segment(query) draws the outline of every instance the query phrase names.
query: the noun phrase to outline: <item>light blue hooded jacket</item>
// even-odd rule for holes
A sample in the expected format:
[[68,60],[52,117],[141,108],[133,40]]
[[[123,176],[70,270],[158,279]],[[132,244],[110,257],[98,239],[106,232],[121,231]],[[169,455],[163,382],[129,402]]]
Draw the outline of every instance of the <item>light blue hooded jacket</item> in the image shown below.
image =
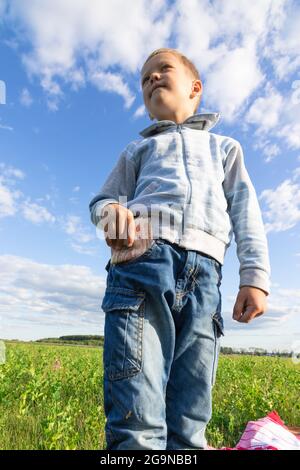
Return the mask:
[[167,120],[158,121],[140,132],[142,139],[131,141],[123,150],[116,164],[98,193],[89,204],[92,223],[103,229],[101,217],[104,206],[111,202],[120,203],[132,211],[135,216],[150,216],[154,238],[164,238],[186,249],[199,251],[210,255],[223,265],[226,251],[230,244],[234,233],[240,267],[240,287],[247,285],[263,289],[268,296],[270,292],[270,265],[267,241],[260,209],[255,190],[245,166],[242,147],[236,139],[209,132],[219,119],[220,113],[202,113],[193,115],[180,124]]

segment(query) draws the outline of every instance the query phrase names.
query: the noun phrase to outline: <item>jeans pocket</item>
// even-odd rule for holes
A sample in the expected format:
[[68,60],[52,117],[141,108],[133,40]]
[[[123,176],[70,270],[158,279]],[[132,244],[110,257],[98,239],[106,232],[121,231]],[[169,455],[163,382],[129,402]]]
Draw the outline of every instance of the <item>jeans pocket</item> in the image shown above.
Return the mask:
[[105,269],[108,273],[111,265],[111,260],[109,259],[105,267]]
[[116,265],[119,266],[127,266],[127,265],[135,263],[137,261],[143,260],[151,256],[152,253],[157,245],[155,239],[152,239],[150,245],[144,251],[143,249],[141,253],[137,252],[136,256],[133,257],[126,260],[116,261],[115,261],[111,263],[114,267]]
[[220,262],[213,258],[211,258],[211,260],[213,263],[217,273],[218,279],[218,286],[220,287],[223,275],[222,270],[222,264]]
[[220,312],[218,311],[212,315],[213,324],[214,338],[214,354],[213,363],[212,378],[211,385],[214,386],[216,380],[216,376],[218,364],[221,342],[220,337],[225,335],[224,334],[224,323],[223,318]]
[[143,355],[143,333],[144,323],[145,293],[121,287],[107,287],[105,293],[101,306],[105,314],[104,341],[103,361],[104,363],[104,377],[110,380],[115,380],[132,377],[141,371]]
[[213,362],[212,373],[211,386],[213,387],[215,384],[219,358],[220,348],[220,338],[219,336],[217,323],[214,320],[213,324],[214,334],[214,353]]
[[218,312],[217,312],[212,316],[216,329],[216,335],[218,339],[220,336],[224,336],[224,321],[222,315]]

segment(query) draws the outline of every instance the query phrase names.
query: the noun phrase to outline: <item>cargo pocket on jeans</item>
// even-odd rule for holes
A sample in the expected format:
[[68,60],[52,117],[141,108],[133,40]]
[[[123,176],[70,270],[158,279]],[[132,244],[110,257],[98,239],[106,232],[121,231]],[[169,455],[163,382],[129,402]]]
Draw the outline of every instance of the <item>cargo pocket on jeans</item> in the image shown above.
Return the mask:
[[214,333],[215,337],[214,346],[214,353],[213,364],[212,373],[211,386],[213,387],[215,385],[217,369],[218,367],[219,354],[220,350],[220,340],[218,336],[217,335],[217,327],[215,322],[213,323],[214,327]]
[[213,386],[215,385],[217,369],[218,368],[218,364],[220,349],[220,336],[223,335],[224,337],[224,325],[222,316],[221,316],[218,312],[213,315],[212,319],[213,319],[214,342],[214,354],[213,363],[212,374],[211,385]]
[[224,336],[224,322],[222,316],[217,312],[212,316],[216,329],[216,335],[218,339],[220,336]]
[[112,286],[106,288],[105,294],[101,306],[105,314],[104,341],[103,361],[104,363],[104,377],[110,380],[116,380],[131,377],[140,372],[142,367],[143,351],[143,331],[144,323],[145,293],[125,288]]

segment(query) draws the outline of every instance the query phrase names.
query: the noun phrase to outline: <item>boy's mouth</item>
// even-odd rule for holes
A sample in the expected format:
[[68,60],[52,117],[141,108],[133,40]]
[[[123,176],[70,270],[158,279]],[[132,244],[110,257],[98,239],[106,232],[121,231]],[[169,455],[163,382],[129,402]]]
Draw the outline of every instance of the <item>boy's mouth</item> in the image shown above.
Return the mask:
[[151,98],[153,93],[156,89],[160,88],[164,87],[162,86],[164,85],[157,85],[154,87],[153,88],[151,92],[150,96]]

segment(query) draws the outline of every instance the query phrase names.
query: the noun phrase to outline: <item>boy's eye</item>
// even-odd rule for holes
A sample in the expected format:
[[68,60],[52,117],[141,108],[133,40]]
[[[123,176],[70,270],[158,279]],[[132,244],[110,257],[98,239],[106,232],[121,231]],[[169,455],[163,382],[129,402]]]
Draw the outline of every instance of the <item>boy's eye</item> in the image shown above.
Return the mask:
[[[142,83],[142,85],[144,85],[147,79],[148,81],[149,77],[147,77],[149,76],[145,77]],[[164,65],[160,68],[163,69],[167,67],[167,68],[171,67],[167,64]]]

